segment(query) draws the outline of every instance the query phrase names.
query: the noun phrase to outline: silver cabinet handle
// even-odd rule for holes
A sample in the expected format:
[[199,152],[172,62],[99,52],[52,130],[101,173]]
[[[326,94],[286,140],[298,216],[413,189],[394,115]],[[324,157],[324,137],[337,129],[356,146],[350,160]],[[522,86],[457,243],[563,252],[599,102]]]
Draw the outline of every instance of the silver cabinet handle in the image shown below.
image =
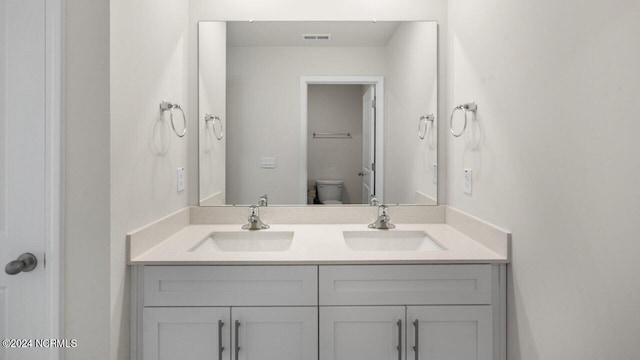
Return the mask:
[[419,348],[419,321],[416,319],[413,323],[413,324],[415,328],[414,342],[415,344],[413,347],[413,348],[415,355],[415,360],[418,360],[419,358],[419,352],[418,354]]
[[29,272],[35,269],[37,265],[37,258],[33,254],[29,253],[23,253],[17,258],[19,259],[9,262],[5,267],[5,272],[10,275],[15,275],[21,272]]
[[239,342],[239,331],[240,323],[237,319],[235,322],[235,359],[233,360],[238,360],[239,358],[239,353],[240,349]]
[[219,360],[222,360],[223,358],[223,351],[225,350],[224,346],[222,346],[223,337],[222,334],[222,329],[224,325],[224,321],[220,320],[218,322],[218,354]]
[[397,348],[398,352],[398,360],[402,360],[402,321],[400,318],[397,323],[398,329],[398,344]]

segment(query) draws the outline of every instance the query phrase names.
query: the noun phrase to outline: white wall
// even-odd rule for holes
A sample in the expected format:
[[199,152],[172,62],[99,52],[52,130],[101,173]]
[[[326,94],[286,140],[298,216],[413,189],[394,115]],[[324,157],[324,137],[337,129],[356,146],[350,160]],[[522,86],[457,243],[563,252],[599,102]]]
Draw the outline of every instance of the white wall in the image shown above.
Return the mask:
[[64,334],[66,338],[78,340],[79,347],[65,350],[66,360],[108,359],[110,351],[110,208],[109,146],[110,142],[109,123],[109,1],[65,0],[64,97],[64,308]]
[[[227,156],[231,160],[227,161],[227,203],[248,204],[256,203],[262,194],[268,193],[270,202],[277,204],[293,204],[299,202],[300,144],[300,76],[384,75],[384,48],[380,47],[230,47],[227,51],[227,124],[228,131]],[[264,156],[277,158],[277,169],[260,169],[260,159]]]
[[[478,101],[478,121],[473,124],[477,135],[451,141],[449,151],[449,204],[513,231],[513,263],[509,272],[508,359],[610,359],[631,360],[640,358],[640,270],[639,211],[640,205],[638,146],[640,123],[635,105],[640,97],[640,41],[640,2],[619,0],[571,2],[553,1],[462,0],[449,3],[451,92],[448,110],[461,102]],[[462,172],[464,167],[474,168],[473,196],[462,194]]]
[[[203,22],[198,25],[198,59],[199,73],[198,112],[197,119],[192,119],[197,122],[199,142],[199,201],[200,206],[222,205],[226,204],[226,138],[225,134],[226,122],[226,22]],[[204,121],[206,114],[220,117],[220,121]]]
[[[386,64],[385,93],[386,107],[385,130],[385,190],[384,195],[385,201],[404,204],[425,203],[435,204],[437,199],[437,185],[432,180],[432,164],[437,164],[437,127],[429,125],[426,130],[425,139],[421,140],[418,136],[418,122],[421,116],[438,113],[437,74],[438,47],[437,26],[436,22],[411,22],[401,24],[396,31],[386,47]],[[447,117],[440,114],[441,121],[445,121]],[[419,199],[415,194],[424,194]]]
[[[362,178],[357,174],[362,170],[363,130],[363,102],[362,85],[308,85],[308,91],[307,164],[308,189],[315,189],[315,181],[324,179],[344,181],[341,201],[346,204],[361,203],[362,193]],[[347,139],[313,139],[313,132],[324,133],[350,133],[352,137]]]
[[[197,56],[189,51],[190,28],[188,0],[168,0],[160,4],[153,0],[135,1],[111,0],[111,51],[110,55],[111,77],[111,242],[111,358],[128,359],[129,329],[129,282],[126,264],[125,234],[189,204],[187,192],[177,192],[176,168],[183,166],[187,168],[189,178],[193,172],[187,158],[188,142],[197,142],[197,132],[192,115],[197,114],[196,109],[190,108],[189,89],[190,80],[188,68],[190,58]],[[168,112],[161,118],[159,104],[163,99],[183,106],[190,125],[184,138],[177,137],[171,129]],[[183,122],[176,117],[176,124],[179,129]]]

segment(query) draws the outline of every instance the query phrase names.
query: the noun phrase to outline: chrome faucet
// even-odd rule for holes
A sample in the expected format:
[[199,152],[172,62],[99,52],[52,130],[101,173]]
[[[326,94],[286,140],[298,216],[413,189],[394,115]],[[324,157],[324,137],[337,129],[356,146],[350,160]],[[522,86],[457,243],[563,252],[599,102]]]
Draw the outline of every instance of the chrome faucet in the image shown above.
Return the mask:
[[250,230],[256,230],[269,229],[269,225],[263,223],[259,216],[259,207],[254,205],[249,207],[249,211],[248,224],[243,225],[241,229]]
[[380,204],[378,199],[376,195],[375,194],[371,194],[370,196],[369,203],[370,206],[379,206]]
[[268,194],[265,194],[261,196],[258,202],[258,206],[268,206]]
[[373,223],[368,225],[369,228],[374,229],[386,230],[395,228],[395,225],[391,224],[390,221],[389,211],[388,206],[384,205],[380,205],[378,208],[378,216],[377,220]]

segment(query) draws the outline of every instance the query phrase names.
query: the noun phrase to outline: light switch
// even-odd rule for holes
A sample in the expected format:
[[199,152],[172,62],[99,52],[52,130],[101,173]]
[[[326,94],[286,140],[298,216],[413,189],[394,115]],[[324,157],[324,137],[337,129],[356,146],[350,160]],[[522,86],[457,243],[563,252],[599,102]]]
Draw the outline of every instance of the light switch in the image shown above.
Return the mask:
[[275,169],[277,166],[277,158],[275,157],[261,157],[260,160],[260,168],[267,169]]
[[185,190],[185,168],[183,167],[179,167],[177,170],[177,192],[181,192]]
[[464,169],[464,193],[470,195],[472,194],[472,170],[470,169]]

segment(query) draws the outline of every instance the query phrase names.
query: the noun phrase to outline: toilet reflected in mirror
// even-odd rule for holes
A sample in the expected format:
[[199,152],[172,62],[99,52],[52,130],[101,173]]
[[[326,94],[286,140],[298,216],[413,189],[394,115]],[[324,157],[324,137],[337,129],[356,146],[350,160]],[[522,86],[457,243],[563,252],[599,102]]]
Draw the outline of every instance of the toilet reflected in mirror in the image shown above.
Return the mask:
[[316,188],[317,200],[319,204],[328,205],[338,205],[343,204],[343,180],[316,180]]

